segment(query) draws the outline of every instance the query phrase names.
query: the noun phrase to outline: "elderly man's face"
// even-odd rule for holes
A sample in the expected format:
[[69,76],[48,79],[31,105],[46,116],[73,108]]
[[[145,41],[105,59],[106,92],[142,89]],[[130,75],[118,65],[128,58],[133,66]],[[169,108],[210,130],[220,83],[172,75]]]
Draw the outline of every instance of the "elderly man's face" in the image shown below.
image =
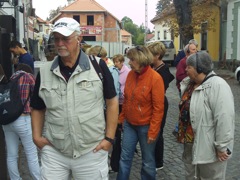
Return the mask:
[[194,44],[190,44],[189,47],[189,51],[190,51],[189,55],[193,54],[197,52],[197,48]]
[[79,48],[79,41],[81,40],[79,36],[75,33],[74,33],[69,36],[63,36],[62,34],[55,32],[54,35],[54,43],[59,56],[64,57],[70,56],[72,54],[76,53],[77,48]]

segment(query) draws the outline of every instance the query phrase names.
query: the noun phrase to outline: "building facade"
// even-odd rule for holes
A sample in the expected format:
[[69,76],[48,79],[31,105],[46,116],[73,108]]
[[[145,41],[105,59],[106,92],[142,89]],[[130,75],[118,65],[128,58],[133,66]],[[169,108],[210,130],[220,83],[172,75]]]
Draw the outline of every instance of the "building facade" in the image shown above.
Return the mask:
[[229,60],[236,60],[240,61],[240,50],[239,52],[240,46],[240,0],[228,0],[227,20],[227,24],[226,43],[226,59]]
[[78,0],[74,1],[70,1],[70,4],[61,10],[59,14],[54,18],[50,22],[54,24],[59,18],[66,17],[70,17],[74,19],[80,23],[82,32],[82,35],[85,41],[95,41],[118,42],[122,42],[121,31],[122,27],[121,26],[121,21],[119,20],[113,15],[109,12],[103,7],[94,0]]

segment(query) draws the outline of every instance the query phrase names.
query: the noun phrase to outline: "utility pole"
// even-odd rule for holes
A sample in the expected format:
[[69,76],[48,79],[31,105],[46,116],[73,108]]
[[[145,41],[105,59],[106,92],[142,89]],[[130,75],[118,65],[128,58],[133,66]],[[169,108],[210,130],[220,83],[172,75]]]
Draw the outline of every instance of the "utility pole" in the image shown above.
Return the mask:
[[145,33],[144,44],[146,44],[147,38],[148,24],[148,0],[145,0]]

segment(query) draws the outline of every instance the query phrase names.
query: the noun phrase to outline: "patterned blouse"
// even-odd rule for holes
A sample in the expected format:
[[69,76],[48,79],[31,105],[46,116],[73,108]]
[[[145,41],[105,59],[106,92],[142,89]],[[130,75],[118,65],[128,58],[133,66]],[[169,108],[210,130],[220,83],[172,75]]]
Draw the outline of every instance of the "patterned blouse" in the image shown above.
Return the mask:
[[15,78],[19,75],[23,73],[25,74],[18,80],[18,83],[21,95],[22,103],[24,104],[27,99],[29,100],[28,101],[25,106],[24,111],[25,114],[30,113],[30,98],[28,99],[29,94],[30,96],[33,92],[35,83],[35,77],[31,74],[24,71],[19,70],[12,75],[10,79],[14,79]]
[[190,112],[189,114],[190,106],[191,97],[193,90],[194,92],[194,87],[195,83],[189,83],[189,84],[182,96],[181,100],[179,104],[179,108],[180,112],[179,115],[179,124],[178,139],[177,137],[178,142],[183,143],[193,143],[194,139],[194,135],[191,124],[190,117]]

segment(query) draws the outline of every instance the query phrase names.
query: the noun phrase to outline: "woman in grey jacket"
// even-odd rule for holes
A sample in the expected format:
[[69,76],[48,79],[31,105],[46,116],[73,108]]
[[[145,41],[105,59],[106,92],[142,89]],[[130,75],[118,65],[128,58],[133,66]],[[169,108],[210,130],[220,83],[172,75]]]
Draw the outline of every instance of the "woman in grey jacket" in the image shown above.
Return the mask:
[[182,81],[181,86],[182,97],[179,106],[180,111],[179,116],[179,128],[178,141],[184,144],[183,160],[185,167],[187,180],[198,179],[204,180],[207,179],[215,180],[219,179],[224,180],[226,172],[227,162],[231,155],[233,147],[234,133],[234,122],[235,118],[234,103],[234,99],[230,87],[222,78],[218,76],[212,71],[213,67],[212,60],[208,53],[204,52],[198,52],[188,57],[186,70],[188,75],[189,76]]

